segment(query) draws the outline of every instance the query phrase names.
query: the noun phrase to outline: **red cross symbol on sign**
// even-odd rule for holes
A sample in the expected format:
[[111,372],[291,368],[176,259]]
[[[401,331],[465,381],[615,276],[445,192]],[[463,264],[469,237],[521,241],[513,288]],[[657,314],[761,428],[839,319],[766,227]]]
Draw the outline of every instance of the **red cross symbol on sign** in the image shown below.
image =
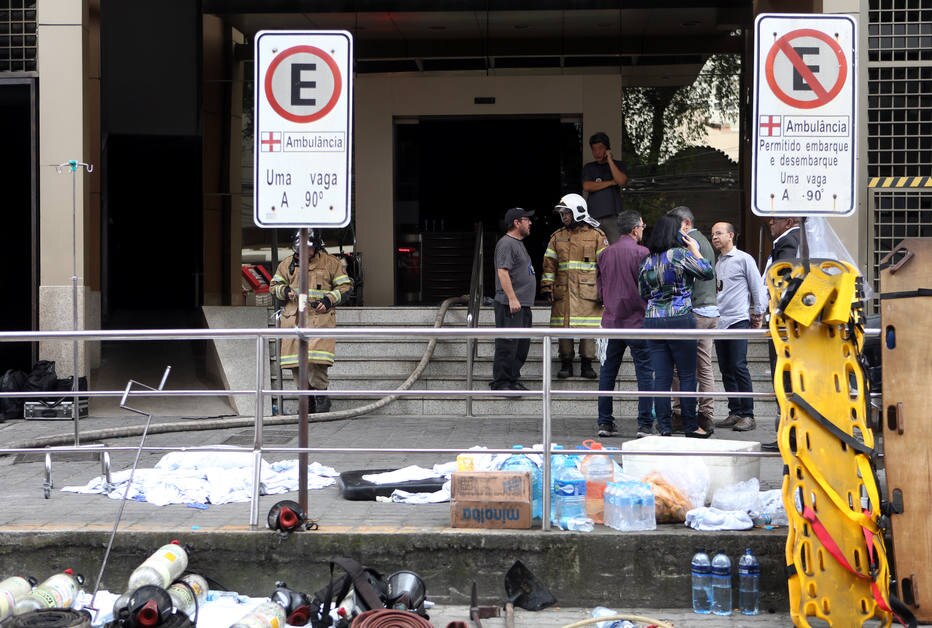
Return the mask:
[[769,115],[765,116],[761,115],[759,123],[762,132],[766,130],[766,135],[771,136],[779,136],[781,129],[781,116],[775,116]]
[[281,132],[262,132],[260,141],[261,145],[261,152],[281,152]]

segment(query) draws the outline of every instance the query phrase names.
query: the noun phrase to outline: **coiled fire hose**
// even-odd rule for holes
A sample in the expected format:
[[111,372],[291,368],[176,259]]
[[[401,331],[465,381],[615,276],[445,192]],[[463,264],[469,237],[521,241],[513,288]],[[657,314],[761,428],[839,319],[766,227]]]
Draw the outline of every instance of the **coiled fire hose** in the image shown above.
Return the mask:
[[364,612],[355,617],[351,623],[352,628],[432,628],[432,624],[422,617],[411,611],[387,609],[372,609]]
[[[148,430],[148,435],[190,431],[201,431],[247,427],[253,427],[256,420],[252,417],[239,417],[207,420],[171,422],[151,425]],[[324,413],[314,414],[308,417],[308,423],[321,423],[361,417],[383,407],[397,399],[399,395],[389,395],[359,407]],[[143,426],[131,426],[129,427],[109,428],[82,432],[81,436],[86,441],[96,441],[142,435]],[[16,449],[39,448],[68,445],[74,442],[74,433],[64,433],[10,444],[8,448]],[[398,391],[408,390],[420,377],[432,358],[437,342],[437,338],[431,338],[419,362],[404,382],[397,387]],[[446,314],[451,306],[468,302],[468,296],[446,298],[441,305],[435,317],[433,328],[441,327]],[[263,418],[263,426],[291,425],[298,422],[298,415],[280,415]]]

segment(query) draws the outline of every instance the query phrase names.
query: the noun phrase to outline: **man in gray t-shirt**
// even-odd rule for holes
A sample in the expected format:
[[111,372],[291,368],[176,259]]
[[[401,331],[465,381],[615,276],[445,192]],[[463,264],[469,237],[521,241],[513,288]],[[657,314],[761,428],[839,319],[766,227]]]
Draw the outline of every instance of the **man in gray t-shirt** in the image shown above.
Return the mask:
[[[506,234],[497,242],[494,255],[495,275],[495,296],[494,300],[496,328],[529,328],[532,324],[531,308],[536,294],[536,278],[530,257],[522,240],[529,235],[533,212],[518,208],[510,208],[505,215]],[[530,339],[496,338],[491,386],[492,390],[528,390],[520,381],[520,371],[526,360],[529,351]]]

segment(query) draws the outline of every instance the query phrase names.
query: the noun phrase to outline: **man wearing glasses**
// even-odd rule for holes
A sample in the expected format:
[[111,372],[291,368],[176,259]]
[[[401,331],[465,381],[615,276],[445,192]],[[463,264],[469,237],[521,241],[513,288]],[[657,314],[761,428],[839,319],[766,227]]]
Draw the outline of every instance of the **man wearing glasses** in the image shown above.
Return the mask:
[[[640,264],[648,254],[648,249],[641,244],[645,225],[637,211],[627,210],[621,212],[617,218],[619,238],[601,253],[597,266],[597,287],[599,296],[604,306],[601,324],[602,328],[642,328],[646,304],[639,294],[638,275]],[[600,370],[599,391],[613,391],[625,349],[630,348],[639,391],[650,391],[653,386],[653,373],[646,341],[639,339],[609,339],[604,362]],[[602,437],[613,436],[618,432],[613,413],[613,397],[603,396],[598,398],[598,435]],[[637,437],[649,436],[653,429],[653,401],[651,397],[640,397],[638,401]]]

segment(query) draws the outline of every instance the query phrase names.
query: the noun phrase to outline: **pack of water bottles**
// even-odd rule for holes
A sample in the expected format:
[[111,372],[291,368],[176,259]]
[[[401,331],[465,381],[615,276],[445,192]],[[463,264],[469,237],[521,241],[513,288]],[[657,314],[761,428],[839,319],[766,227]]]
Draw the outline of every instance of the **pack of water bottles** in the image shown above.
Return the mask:
[[619,531],[633,531],[652,530],[656,529],[656,519],[654,495],[650,485],[636,480],[630,479],[607,483],[604,495],[604,513],[605,525]]
[[[719,551],[710,559],[705,550],[699,550],[693,557],[691,562],[692,604],[694,612],[702,614],[731,615],[733,611],[733,586],[732,561],[723,551]],[[760,599],[760,564],[749,547],[738,560],[738,609],[742,615],[759,615]]]

